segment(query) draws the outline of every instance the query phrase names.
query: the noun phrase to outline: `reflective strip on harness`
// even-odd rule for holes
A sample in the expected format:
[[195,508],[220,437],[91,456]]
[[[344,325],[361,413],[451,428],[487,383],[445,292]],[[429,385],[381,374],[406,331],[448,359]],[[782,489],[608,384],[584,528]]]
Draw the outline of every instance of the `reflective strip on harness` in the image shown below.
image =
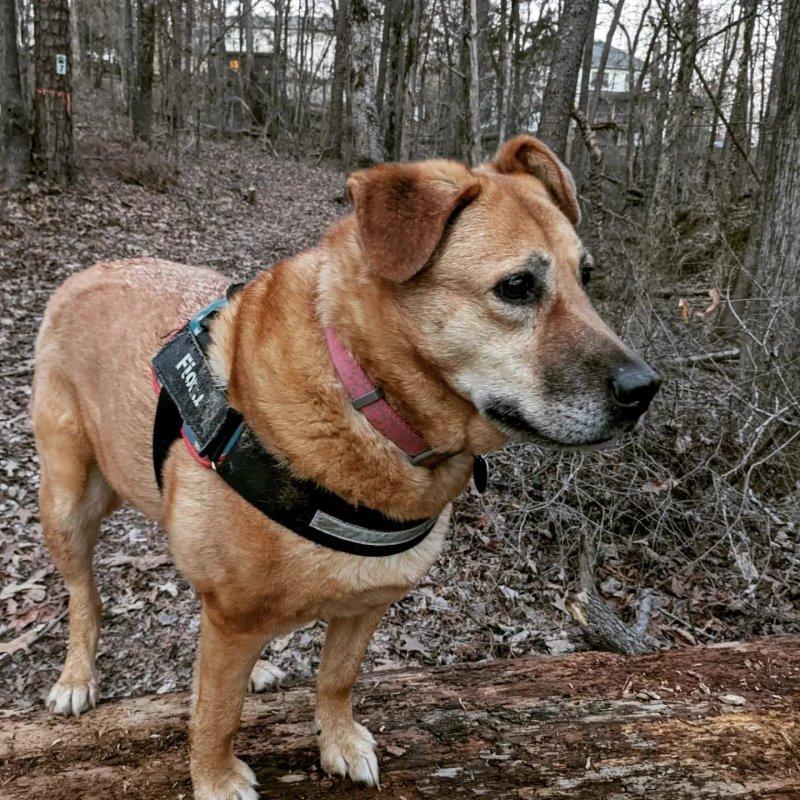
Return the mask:
[[309,526],[321,532],[345,541],[357,541],[363,545],[390,546],[399,546],[412,542],[422,534],[429,532],[435,523],[435,520],[427,520],[410,528],[394,531],[379,531],[366,528],[344,521],[318,510],[314,515]]

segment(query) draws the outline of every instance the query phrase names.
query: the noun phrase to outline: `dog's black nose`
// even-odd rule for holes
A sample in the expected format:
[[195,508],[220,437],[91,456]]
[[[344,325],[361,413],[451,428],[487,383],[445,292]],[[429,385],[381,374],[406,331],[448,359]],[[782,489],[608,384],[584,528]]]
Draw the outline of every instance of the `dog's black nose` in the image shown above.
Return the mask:
[[644,362],[630,361],[618,365],[614,368],[610,381],[610,385],[613,396],[618,405],[629,415],[637,417],[644,413],[661,385],[661,376]]

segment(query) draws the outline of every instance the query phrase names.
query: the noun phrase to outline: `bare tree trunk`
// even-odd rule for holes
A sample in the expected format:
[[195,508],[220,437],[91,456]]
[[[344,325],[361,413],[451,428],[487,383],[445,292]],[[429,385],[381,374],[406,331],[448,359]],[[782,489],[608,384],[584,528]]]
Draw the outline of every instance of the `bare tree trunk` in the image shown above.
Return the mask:
[[342,151],[344,128],[344,100],[350,57],[350,25],[349,21],[350,9],[350,0],[340,0],[335,16],[335,26],[336,38],[333,75],[331,90],[330,133],[329,139],[331,147],[338,157],[342,158]]
[[464,49],[466,54],[465,87],[466,109],[465,142],[466,148],[466,159],[469,164],[475,166],[481,162],[481,138],[480,115],[478,41],[477,0],[464,0]]
[[[599,1],[595,0],[592,10],[592,15],[583,51],[579,95],[577,106],[578,112],[588,119],[589,109],[590,78],[594,49],[594,37]],[[579,192],[582,190],[586,173],[587,155],[591,161],[591,154],[588,149],[588,143],[585,136],[580,137],[585,146],[573,148],[571,155],[571,168],[574,179]],[[580,124],[579,117],[573,115],[574,119]]]
[[3,138],[0,142],[0,153],[2,157],[2,171],[0,175],[0,185],[4,188],[13,188],[20,185],[31,171],[31,157],[26,108],[23,98],[19,65],[19,56],[16,37],[17,25],[16,0],[6,0],[0,9],[0,38],[3,54],[2,75],[0,75],[0,97],[2,101],[0,108],[0,134]]
[[411,143],[416,102],[416,89],[419,59],[419,49],[422,8],[422,0],[411,0],[411,17],[408,32],[402,82],[403,97],[402,106],[403,110],[400,137],[399,156],[401,160],[409,160],[411,153]]
[[626,181],[629,187],[635,184],[634,170],[636,150],[634,144],[635,127],[640,115],[640,98],[645,77],[649,74],[652,54],[661,26],[661,21],[655,24],[638,78],[635,73],[635,55],[642,32],[652,3],[648,0],[642,12],[638,26],[629,50],[629,65],[628,88],[630,93],[628,117],[626,127],[625,161],[626,165]]
[[374,99],[373,63],[368,5],[366,0],[351,0],[351,39],[352,113],[353,146],[352,159],[357,166],[366,166],[383,160],[383,155],[380,143],[379,128]]
[[508,111],[508,127],[510,131],[516,132],[520,122],[519,108],[521,104],[520,100],[523,89],[521,78],[523,55],[523,41],[520,22],[519,4],[517,4],[517,16],[516,21],[512,20],[514,31],[512,62],[512,73],[511,84],[509,92],[510,104]]
[[217,33],[215,47],[215,56],[216,68],[215,73],[216,83],[214,92],[216,109],[217,135],[220,140],[224,138],[227,126],[227,79],[228,71],[225,38],[227,22],[225,14],[226,0],[217,0],[215,8],[212,0],[212,14],[216,19]]
[[[729,70],[734,57],[738,40],[740,25],[736,25],[726,35],[723,45],[719,78],[715,95],[715,101],[718,107],[722,105],[726,87]],[[717,114],[714,114],[709,133],[704,170],[703,185],[708,186],[716,166],[716,143],[718,131],[719,118]],[[737,9],[732,6],[728,20],[731,21]]]
[[245,101],[256,120],[261,116],[257,113],[258,97],[254,83],[255,57],[254,28],[252,0],[243,0],[242,5],[243,22],[245,31],[245,60],[243,73]]
[[594,91],[592,99],[589,117],[590,122],[595,122],[601,99],[604,79],[612,44],[624,5],[624,0],[617,0],[614,6],[614,10],[612,18],[604,44],[601,53],[595,78]]
[[[285,33],[285,16],[286,8],[283,0],[274,0],[273,50],[271,76],[271,131],[274,136],[278,134],[280,130],[284,112],[285,74],[285,55],[287,44]],[[345,7],[346,0],[340,0],[340,10]]]
[[[441,105],[445,120],[440,126],[441,136],[437,138],[437,144],[442,141],[442,148],[436,148],[440,153],[443,149],[446,155],[456,158],[463,157],[462,145],[464,139],[460,135],[462,114],[460,113],[463,78],[463,71],[459,72],[457,65],[457,52],[459,59],[463,50],[463,41],[458,42],[455,37],[444,37],[444,41],[446,60],[446,94]],[[441,3],[442,25],[445,30],[453,30],[456,24],[451,17],[447,3]]]
[[571,113],[584,45],[592,15],[593,0],[565,0],[564,7],[559,19],[555,53],[548,77],[542,101],[542,107],[538,131],[539,137],[561,158],[565,158]]
[[34,36],[35,88],[33,108],[34,124],[34,166],[39,174],[60,183],[65,184],[73,177],[74,167],[72,113],[72,95],[70,55],[69,8],[66,0],[38,0],[34,5]]
[[72,52],[72,68],[73,84],[77,84],[81,76],[82,63],[81,52],[80,21],[80,0],[72,0],[70,8],[70,33]]
[[782,13],[779,25],[778,37],[766,107],[766,112],[761,122],[761,128],[757,148],[757,155],[759,164],[763,165],[767,163],[771,155],[771,148],[773,141],[773,128],[779,97],[779,77],[782,72],[787,38],[786,29],[788,22],[788,14]]
[[742,168],[739,152],[732,142],[732,136],[749,152],[750,143],[748,127],[748,105],[750,89],[749,75],[752,58],[752,40],[759,0],[742,0],[742,11],[744,16],[742,46],[737,73],[735,94],[729,121],[730,129],[725,141],[725,169],[727,180],[727,193],[729,199],[734,199],[742,190],[749,174],[747,168]]
[[478,90],[480,131],[485,130],[490,122],[492,109],[489,102],[493,89],[491,80],[495,58],[493,51],[493,43],[490,29],[491,25],[490,0],[476,0],[476,19],[477,23],[476,40],[478,63]]
[[498,90],[498,145],[505,141],[508,129],[511,92],[514,37],[519,24],[519,0],[510,0],[510,11],[508,7],[509,0],[501,0],[501,28],[499,33],[500,47],[500,66]]
[[648,247],[653,259],[661,258],[660,247],[665,226],[670,227],[676,198],[677,172],[680,154],[686,137],[687,121],[691,98],[691,81],[695,65],[697,49],[698,0],[685,0],[682,16],[680,41],[681,53],[680,64],[675,86],[672,93],[664,140],[660,153],[648,216]]
[[123,25],[122,70],[124,95],[127,113],[131,113],[134,93],[134,38],[132,0],[123,0]]
[[744,378],[755,380],[759,408],[771,411],[787,406],[788,419],[800,420],[800,246],[800,171],[796,168],[800,160],[800,94],[797,90],[797,77],[800,72],[800,0],[786,0],[784,5],[783,56],[780,71],[772,80],[777,80],[777,106],[762,198],[759,229],[751,241],[747,264],[757,290],[754,298],[748,301],[744,316],[747,332],[742,338]]
[[391,2],[385,2],[383,6],[382,32],[379,59],[379,63],[376,87],[376,110],[382,127],[387,77],[390,43]]
[[[642,160],[642,180],[648,183],[655,178],[663,147],[663,133],[668,115],[671,92],[671,83],[670,78],[675,42],[670,30],[667,26],[664,47],[659,36],[654,37],[655,44],[653,54],[654,71],[651,87],[649,103],[652,110],[652,119]],[[666,22],[665,18],[670,12],[668,7],[660,16],[660,20]]]
[[589,206],[588,220],[591,233],[592,251],[595,257],[602,263],[608,263],[608,245],[605,234],[606,212],[603,203],[601,180],[601,174],[603,155],[588,119],[582,110],[574,106],[572,113],[585,144],[585,148],[589,157],[589,165],[588,176],[585,182],[585,196]]
[[152,136],[152,104],[153,72],[155,44],[155,32],[156,0],[137,0],[137,16],[138,20],[137,41],[137,59],[136,82],[132,106],[133,137],[149,143]]
[[18,50],[18,60],[23,100],[27,109],[29,121],[31,113],[31,99],[33,95],[35,86],[33,60],[30,56],[33,50],[33,45],[31,37],[33,9],[30,4],[26,4],[23,0],[17,0],[16,8],[17,24],[17,32],[20,38],[21,46]]
[[[777,44],[773,64],[773,68],[764,118],[762,120],[757,149],[757,159],[764,172],[773,155],[774,137],[774,127],[779,100],[780,80],[783,70],[783,64],[788,36],[787,29],[789,16],[785,10],[780,19]],[[719,317],[717,331],[721,336],[731,338],[739,332],[741,317],[746,300],[751,296],[753,284],[752,264],[746,260],[745,266],[737,269],[733,288],[728,302],[723,309]]]
[[384,139],[384,148],[389,159],[396,159],[399,155],[399,142],[402,125],[403,100],[402,77],[404,70],[405,49],[403,45],[403,36],[406,4],[409,0],[388,0],[385,6],[385,12],[388,18],[388,50],[386,72],[386,94],[381,121]]
[[167,89],[168,95],[168,135],[169,149],[173,158],[177,161],[179,153],[179,140],[180,132],[183,126],[184,110],[183,49],[184,23],[184,0],[170,0],[169,14],[170,18],[170,69]]

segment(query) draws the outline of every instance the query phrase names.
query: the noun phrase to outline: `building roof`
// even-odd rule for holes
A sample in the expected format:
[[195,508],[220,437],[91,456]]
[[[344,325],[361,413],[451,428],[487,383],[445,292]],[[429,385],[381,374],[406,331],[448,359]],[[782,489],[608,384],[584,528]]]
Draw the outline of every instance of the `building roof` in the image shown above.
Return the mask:
[[[607,69],[629,70],[629,58],[628,53],[611,45],[607,63]],[[592,68],[599,68],[601,55],[604,45],[603,41],[596,40],[593,45],[592,62]],[[643,63],[640,59],[634,58],[633,65],[636,70],[641,70]]]

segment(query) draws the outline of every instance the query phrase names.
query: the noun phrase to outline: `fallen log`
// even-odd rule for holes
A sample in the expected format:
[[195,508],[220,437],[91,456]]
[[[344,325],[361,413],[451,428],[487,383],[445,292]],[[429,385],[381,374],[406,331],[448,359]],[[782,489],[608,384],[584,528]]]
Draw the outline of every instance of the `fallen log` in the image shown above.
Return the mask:
[[[369,725],[379,742],[382,790],[359,788],[320,773],[311,729],[313,690],[308,684],[248,699],[235,750],[255,769],[265,798],[371,798],[416,800],[449,796],[561,800],[740,798],[800,799],[800,733],[797,726],[800,695],[800,635],[628,657],[587,653],[364,675],[357,687],[357,718]],[[7,798],[166,800],[191,797],[186,750],[187,694],[174,694],[106,702],[80,720],[59,720],[40,712],[0,712],[0,797]]]

